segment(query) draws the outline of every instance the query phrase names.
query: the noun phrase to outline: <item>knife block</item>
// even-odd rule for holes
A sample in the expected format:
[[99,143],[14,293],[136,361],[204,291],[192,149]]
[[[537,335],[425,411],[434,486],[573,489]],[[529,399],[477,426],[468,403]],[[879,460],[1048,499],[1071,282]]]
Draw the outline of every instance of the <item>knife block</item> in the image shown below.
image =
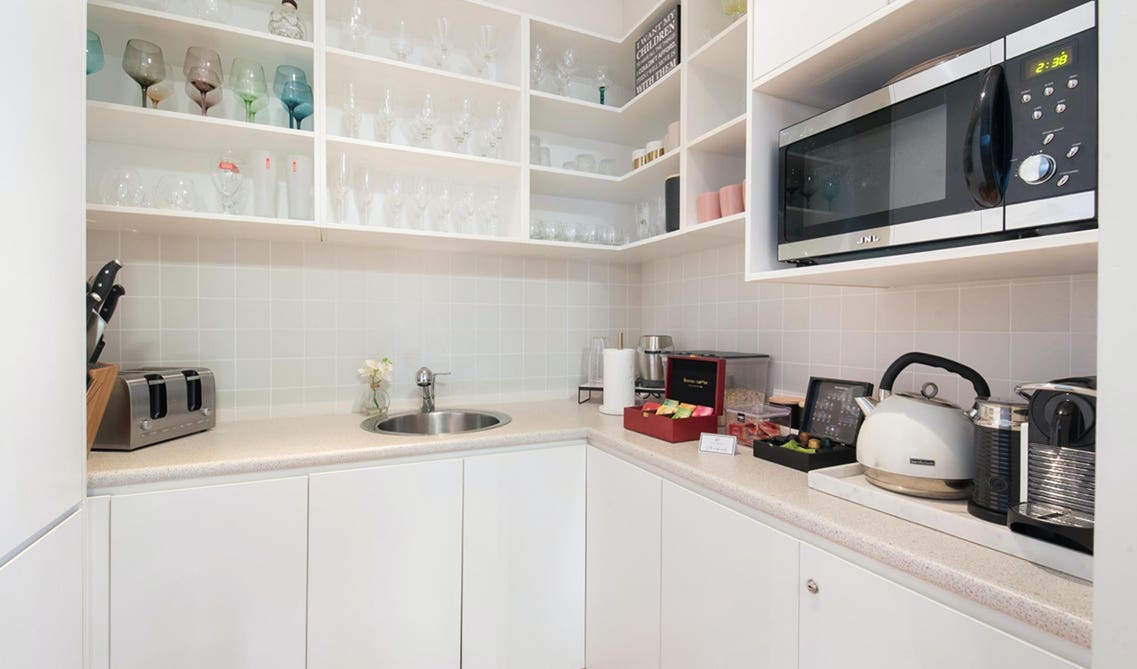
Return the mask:
[[99,364],[88,370],[89,383],[86,394],[87,416],[86,430],[87,434],[87,451],[90,452],[100,425],[118,374],[119,369],[117,365],[109,364]]

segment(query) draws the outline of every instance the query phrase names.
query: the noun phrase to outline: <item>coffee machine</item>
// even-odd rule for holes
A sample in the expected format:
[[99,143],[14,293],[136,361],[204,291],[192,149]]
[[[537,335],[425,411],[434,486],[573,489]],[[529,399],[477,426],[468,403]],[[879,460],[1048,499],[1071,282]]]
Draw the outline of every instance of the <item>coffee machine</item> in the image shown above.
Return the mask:
[[1027,428],[1022,431],[1012,483],[1012,503],[1008,511],[1007,524],[1013,531],[1088,553],[1093,554],[1096,441],[1096,377],[1080,377],[1018,386],[1015,390],[1029,401]]

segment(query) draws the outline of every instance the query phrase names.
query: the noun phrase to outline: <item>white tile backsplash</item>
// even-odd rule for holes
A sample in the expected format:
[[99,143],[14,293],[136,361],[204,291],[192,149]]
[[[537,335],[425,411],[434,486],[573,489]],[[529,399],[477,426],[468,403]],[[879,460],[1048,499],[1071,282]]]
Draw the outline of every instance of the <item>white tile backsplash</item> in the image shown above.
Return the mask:
[[[104,360],[127,365],[181,364],[210,366],[217,374],[223,420],[351,410],[361,390],[355,374],[363,358],[387,355],[396,361],[396,381],[391,394],[396,407],[415,406],[419,394],[410,377],[420,364],[455,374],[440,380],[439,396],[450,402],[488,402],[523,397],[569,397],[579,382],[590,337],[624,334],[631,347],[641,332],[672,334],[678,347],[760,351],[773,356],[772,383],[777,390],[802,393],[810,376],[862,379],[877,384],[886,366],[905,351],[922,350],[957,359],[980,370],[997,394],[1009,395],[1015,383],[1094,373],[1096,366],[1096,276],[1086,275],[885,290],[744,282],[741,247],[701,251],[642,265],[422,252],[326,245],[90,231],[88,237],[90,272],[116,254],[126,264],[121,278],[128,291],[109,330]],[[935,381],[948,399],[970,402],[970,387],[939,371],[920,367],[903,374],[896,389],[914,389],[927,380]]]

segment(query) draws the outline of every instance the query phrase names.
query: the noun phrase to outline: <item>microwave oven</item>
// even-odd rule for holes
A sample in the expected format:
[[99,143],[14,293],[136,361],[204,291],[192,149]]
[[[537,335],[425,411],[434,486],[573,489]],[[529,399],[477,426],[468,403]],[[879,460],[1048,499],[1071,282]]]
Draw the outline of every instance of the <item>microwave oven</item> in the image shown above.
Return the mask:
[[1086,228],[1096,226],[1097,152],[1097,41],[1095,5],[1092,1],[915,74],[866,96],[782,130],[779,140],[778,260],[805,264],[955,246]]

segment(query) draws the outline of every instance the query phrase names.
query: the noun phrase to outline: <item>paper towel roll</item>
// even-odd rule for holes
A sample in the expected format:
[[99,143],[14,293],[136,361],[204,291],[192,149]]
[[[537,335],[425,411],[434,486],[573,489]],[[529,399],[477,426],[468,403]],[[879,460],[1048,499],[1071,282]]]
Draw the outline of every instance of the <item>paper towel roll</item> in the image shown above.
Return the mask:
[[610,415],[622,415],[625,407],[635,406],[635,349],[615,349],[609,348],[603,350],[603,402],[599,410],[602,413]]

